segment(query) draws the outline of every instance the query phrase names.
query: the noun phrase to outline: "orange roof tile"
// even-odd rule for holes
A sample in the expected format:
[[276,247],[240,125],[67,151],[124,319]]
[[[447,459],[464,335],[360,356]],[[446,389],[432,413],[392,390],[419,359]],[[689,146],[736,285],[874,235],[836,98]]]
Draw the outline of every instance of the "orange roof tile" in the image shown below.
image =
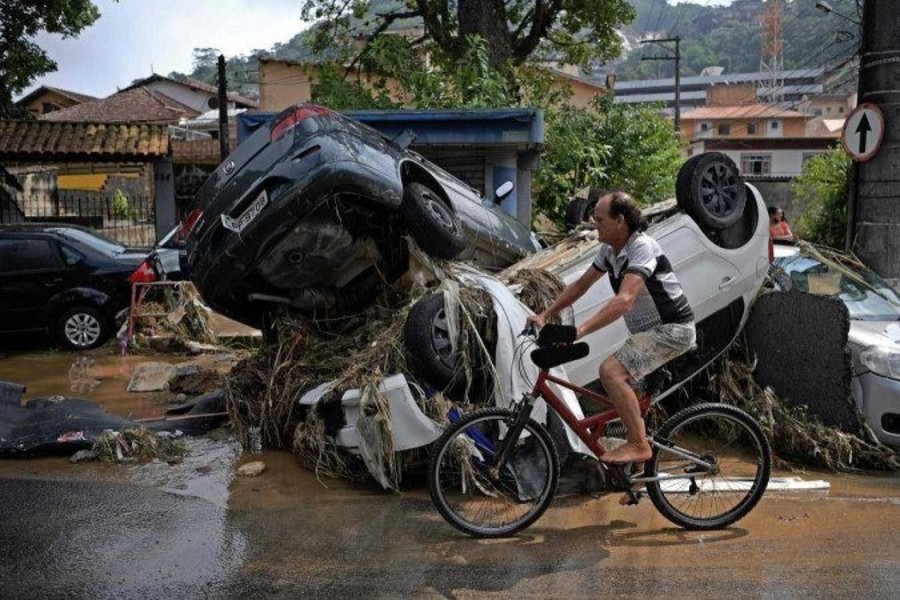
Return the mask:
[[105,123],[26,121],[0,121],[0,159],[29,160],[56,159],[63,157],[99,158],[104,157],[133,158],[145,158],[166,156],[170,153],[168,127],[163,124],[137,123]]

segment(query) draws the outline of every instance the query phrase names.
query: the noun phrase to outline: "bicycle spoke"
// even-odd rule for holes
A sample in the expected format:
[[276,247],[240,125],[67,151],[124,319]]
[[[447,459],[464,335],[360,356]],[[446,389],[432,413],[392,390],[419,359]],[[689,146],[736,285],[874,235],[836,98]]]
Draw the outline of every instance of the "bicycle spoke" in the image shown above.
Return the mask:
[[[648,491],[654,503],[667,518],[683,526],[700,529],[724,526],[738,519],[753,507],[764,491],[770,468],[770,456],[767,442],[758,427],[749,416],[735,408],[716,405],[702,405],[686,410],[672,418],[660,447],[652,460],[651,473],[659,476],[661,480],[648,483]],[[684,455],[696,457],[692,461]]]
[[512,533],[528,525],[542,513],[555,491],[558,463],[546,432],[540,432],[532,421],[512,444],[506,464],[498,469],[495,464],[504,440],[499,433],[506,430],[507,411],[487,410],[475,414],[448,430],[438,443],[429,471],[429,490],[440,512],[451,524],[473,535],[496,536]]

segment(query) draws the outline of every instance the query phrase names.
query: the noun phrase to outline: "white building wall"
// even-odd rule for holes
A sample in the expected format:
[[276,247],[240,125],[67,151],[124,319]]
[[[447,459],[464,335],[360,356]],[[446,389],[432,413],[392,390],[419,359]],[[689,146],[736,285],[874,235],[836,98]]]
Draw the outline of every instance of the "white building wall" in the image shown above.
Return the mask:
[[[209,104],[209,99],[216,96],[211,93],[192,89],[184,85],[169,81],[155,81],[148,84],[151,88],[201,113],[205,113],[213,108]],[[233,109],[233,104],[229,102],[228,107]]]

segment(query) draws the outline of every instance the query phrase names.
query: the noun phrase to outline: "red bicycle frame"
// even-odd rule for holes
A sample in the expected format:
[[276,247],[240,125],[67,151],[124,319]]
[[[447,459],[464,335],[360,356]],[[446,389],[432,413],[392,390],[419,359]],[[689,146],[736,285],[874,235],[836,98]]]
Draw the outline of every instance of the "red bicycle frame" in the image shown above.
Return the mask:
[[[547,382],[552,382],[605,405],[612,405],[606,396],[575,385],[567,381],[551,375],[548,370],[542,369],[532,391],[532,397],[545,399],[560,416],[593,453],[599,458],[605,451],[599,442],[599,438],[603,436],[607,424],[619,416],[614,408],[605,411],[579,420],[549,386]],[[640,415],[645,416],[650,408],[651,400],[649,395],[645,394],[639,398]]]

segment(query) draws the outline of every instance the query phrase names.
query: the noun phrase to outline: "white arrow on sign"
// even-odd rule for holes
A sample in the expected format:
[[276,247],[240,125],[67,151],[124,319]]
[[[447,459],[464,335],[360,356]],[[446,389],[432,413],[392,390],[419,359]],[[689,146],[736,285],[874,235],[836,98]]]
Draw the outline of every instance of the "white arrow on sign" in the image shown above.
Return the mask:
[[878,152],[884,136],[884,118],[882,112],[876,105],[869,103],[862,103],[850,114],[845,123],[842,135],[842,143],[846,152],[857,162],[864,162],[872,158]]

